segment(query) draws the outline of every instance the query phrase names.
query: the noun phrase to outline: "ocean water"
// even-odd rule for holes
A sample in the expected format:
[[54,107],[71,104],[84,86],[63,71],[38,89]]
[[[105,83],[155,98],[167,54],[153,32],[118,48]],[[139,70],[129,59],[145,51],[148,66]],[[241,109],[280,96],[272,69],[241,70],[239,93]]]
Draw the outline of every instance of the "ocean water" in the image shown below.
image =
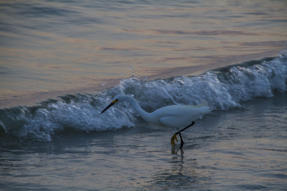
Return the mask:
[[62,0],[57,1],[49,0],[13,1],[7,0],[0,1],[0,108],[22,105],[32,105],[38,102],[61,95],[80,93],[93,93],[114,86],[122,79],[133,77],[149,79],[165,78],[192,74],[197,75],[215,68],[278,55],[282,50],[286,49],[287,35],[287,1],[267,0],[257,0],[245,2],[234,0],[227,1],[215,0],[202,1],[198,0],[157,1],[149,0],[111,0],[107,1],[101,0],[70,1]]
[[124,129],[99,133],[78,133],[59,134],[51,143],[39,143],[19,141],[17,144],[12,140],[1,141],[0,170],[0,182],[1,190],[282,190],[286,190],[287,168],[287,151],[286,144],[287,132],[286,128],[287,114],[287,105],[286,94],[278,94],[271,98],[262,98],[242,104],[243,108],[214,112],[205,117],[192,128],[182,134],[185,142],[183,154],[171,155],[169,141],[173,131],[164,129],[152,130],[147,126],[137,126],[131,129]]
[[[9,1],[0,1],[0,190],[272,190],[286,190],[287,184],[287,55],[286,51],[287,31],[287,5],[285,1],[255,0],[250,2],[228,1],[144,1],[140,0],[126,1]],[[132,95],[142,108],[149,112],[161,107],[174,104],[195,105],[204,102],[209,105],[211,111],[197,120],[194,126],[182,133],[185,143],[182,151],[172,154],[170,140],[176,129],[145,123],[128,103],[119,103],[104,113],[99,113],[118,94]]]
[[[268,58],[210,71],[198,76],[184,76],[148,81],[132,78],[121,81],[119,85],[96,94],[88,94],[68,95],[54,100],[50,100],[34,106],[21,106],[0,110],[1,121],[0,160],[0,187],[5,190],[285,190],[287,177],[287,127],[287,101],[286,97],[287,81],[287,58],[284,54],[275,58]],[[204,100],[212,110],[201,119],[196,121],[196,126],[182,133],[185,143],[182,151],[172,154],[171,150],[170,139],[175,129],[157,126],[145,123],[127,103],[120,103],[103,114],[99,113],[111,100],[117,94],[133,95],[144,109],[151,111],[163,106],[173,104],[197,104]]]

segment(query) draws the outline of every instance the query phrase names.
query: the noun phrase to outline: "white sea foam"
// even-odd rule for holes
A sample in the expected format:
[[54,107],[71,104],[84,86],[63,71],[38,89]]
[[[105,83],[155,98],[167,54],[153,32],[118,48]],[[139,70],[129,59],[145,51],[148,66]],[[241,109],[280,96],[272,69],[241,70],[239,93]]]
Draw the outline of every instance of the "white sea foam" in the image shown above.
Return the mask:
[[124,127],[134,127],[138,120],[137,113],[126,103],[120,103],[113,107],[101,116],[100,112],[112,99],[116,94],[126,94],[134,96],[142,107],[148,111],[152,111],[160,107],[173,104],[199,104],[205,101],[212,110],[226,110],[235,107],[240,107],[241,102],[253,99],[257,97],[269,97],[273,96],[274,91],[286,92],[287,72],[287,55],[281,55],[273,59],[267,59],[260,61],[256,61],[208,72],[198,76],[181,76],[168,79],[162,79],[150,81],[145,81],[135,78],[123,79],[118,86],[104,91],[97,95],[86,95],[66,96],[57,101],[47,101],[39,106],[31,107],[21,107],[1,110],[0,124],[5,134],[25,138],[31,138],[44,141],[51,141],[54,135],[58,132],[72,131],[71,130],[84,132],[114,130]]

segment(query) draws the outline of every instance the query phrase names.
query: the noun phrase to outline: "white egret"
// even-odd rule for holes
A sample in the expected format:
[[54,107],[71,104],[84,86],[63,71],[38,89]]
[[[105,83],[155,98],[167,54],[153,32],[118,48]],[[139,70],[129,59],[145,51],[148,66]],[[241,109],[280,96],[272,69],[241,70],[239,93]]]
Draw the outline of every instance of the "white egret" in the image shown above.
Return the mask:
[[147,112],[141,108],[141,107],[133,97],[125,95],[117,95],[114,99],[107,107],[103,109],[101,113],[103,113],[116,103],[120,101],[125,101],[129,102],[132,106],[146,122],[157,124],[165,126],[178,128],[179,127],[185,127],[174,134],[171,139],[172,146],[177,139],[176,136],[179,135],[181,140],[181,149],[183,145],[183,141],[181,136],[181,132],[193,125],[195,120],[200,118],[203,115],[210,112],[210,108],[206,105],[172,105],[163,107],[156,110],[150,113]]
[[133,97],[125,95],[119,95],[114,98],[114,100],[104,109],[103,109],[101,113],[103,113],[111,107],[111,106],[120,101],[126,101],[130,103],[131,105],[139,114],[146,122],[157,124],[165,126],[178,128],[179,127],[184,127],[190,124],[197,119],[198,119],[203,115],[209,112],[210,112],[210,108],[206,105],[172,105],[163,107],[156,110],[150,113],[149,113],[142,109],[135,99]]

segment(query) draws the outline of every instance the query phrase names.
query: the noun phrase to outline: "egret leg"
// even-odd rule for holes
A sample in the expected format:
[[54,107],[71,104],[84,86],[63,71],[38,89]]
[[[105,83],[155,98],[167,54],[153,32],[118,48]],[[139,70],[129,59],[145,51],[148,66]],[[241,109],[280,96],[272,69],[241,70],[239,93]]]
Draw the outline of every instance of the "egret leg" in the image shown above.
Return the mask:
[[179,133],[179,136],[181,141],[180,146],[180,150],[181,148],[182,150],[184,143],[181,133]]
[[182,132],[184,131],[195,124],[195,122],[192,122],[191,124],[182,129],[181,129],[175,133],[173,135],[171,139],[171,144],[173,148],[175,144],[175,141],[177,141],[176,135],[178,134],[180,138],[181,142],[180,145],[180,149],[182,150],[184,143],[181,133]]
[[182,129],[181,129],[174,134],[178,134],[182,132],[195,124],[194,120],[191,124]]

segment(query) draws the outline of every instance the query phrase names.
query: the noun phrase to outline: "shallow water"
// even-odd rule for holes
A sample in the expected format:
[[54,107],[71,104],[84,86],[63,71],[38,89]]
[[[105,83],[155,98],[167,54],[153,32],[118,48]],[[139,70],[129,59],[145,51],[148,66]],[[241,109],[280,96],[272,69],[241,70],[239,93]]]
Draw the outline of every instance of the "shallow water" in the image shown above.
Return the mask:
[[114,85],[116,80],[133,76],[138,77],[163,78],[188,74],[198,74],[218,67],[266,57],[275,56],[282,50],[286,48],[287,35],[287,6],[286,1],[261,0],[248,1],[216,1],[212,0],[204,1],[197,0],[187,1],[151,1],[147,0],[123,1],[114,0],[104,1],[100,0],[94,1],[89,0],[81,1],[57,1],[47,0],[17,1],[1,0],[0,5],[0,108],[6,107],[31,104],[49,98],[70,93],[78,93],[98,91]]
[[[247,1],[148,1],[103,1],[99,0],[71,1],[7,1],[0,1],[0,190],[286,190],[287,184],[286,140],[287,104],[287,55],[286,51],[287,33],[287,5],[285,1],[261,0]],[[147,112],[172,104],[194,105],[206,102],[212,111],[197,121],[195,126],[183,133],[185,142],[184,153],[171,154],[170,139],[175,129],[158,127],[144,123],[138,114],[126,103],[120,103],[101,115],[100,111],[118,94],[132,95]]]
[[90,133],[70,132],[70,134],[58,134],[52,143],[24,142],[20,140],[16,143],[14,139],[1,140],[0,171],[0,185],[3,190],[145,190],[285,190],[287,178],[287,131],[286,127],[287,119],[287,105],[286,92],[270,98],[263,98],[243,103],[243,108],[214,112],[206,116],[192,128],[182,134],[185,141],[184,153],[171,154],[170,145],[170,138],[174,130],[170,129],[155,129],[149,125],[141,122],[134,128],[98,133]]

